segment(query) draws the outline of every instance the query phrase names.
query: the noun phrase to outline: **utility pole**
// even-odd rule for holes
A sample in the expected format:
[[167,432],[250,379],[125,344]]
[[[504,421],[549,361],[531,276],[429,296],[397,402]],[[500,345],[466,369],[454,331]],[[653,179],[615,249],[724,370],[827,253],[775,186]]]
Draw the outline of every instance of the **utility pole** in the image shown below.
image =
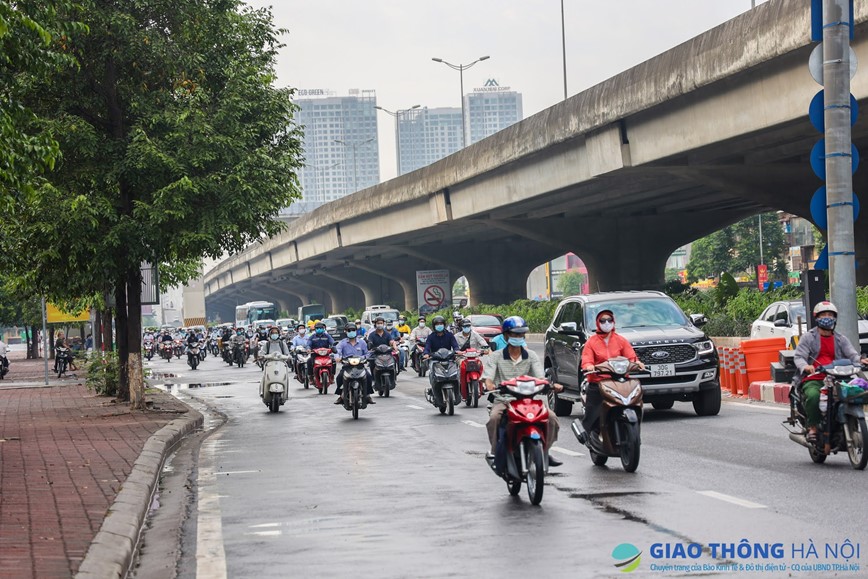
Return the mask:
[[563,73],[564,95],[564,100],[566,100],[568,96],[567,81],[566,48],[565,43],[565,23],[564,4],[564,0],[561,0],[560,4],[561,10],[562,39],[562,51]]
[[853,203],[852,156],[850,93],[850,35],[852,25],[848,0],[823,0],[823,61],[826,183],[827,193],[828,247],[831,298],[839,310],[837,331],[847,337],[854,345],[859,343],[858,327],[857,323]]

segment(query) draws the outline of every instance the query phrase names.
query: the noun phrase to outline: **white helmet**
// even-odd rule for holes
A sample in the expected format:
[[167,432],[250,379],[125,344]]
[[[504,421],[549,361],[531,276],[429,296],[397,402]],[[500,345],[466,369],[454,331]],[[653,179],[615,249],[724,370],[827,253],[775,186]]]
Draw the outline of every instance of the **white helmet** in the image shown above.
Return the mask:
[[830,312],[834,313],[836,318],[838,317],[838,311],[836,307],[832,302],[828,301],[821,301],[814,307],[813,312],[813,316],[816,317],[821,313],[826,312]]

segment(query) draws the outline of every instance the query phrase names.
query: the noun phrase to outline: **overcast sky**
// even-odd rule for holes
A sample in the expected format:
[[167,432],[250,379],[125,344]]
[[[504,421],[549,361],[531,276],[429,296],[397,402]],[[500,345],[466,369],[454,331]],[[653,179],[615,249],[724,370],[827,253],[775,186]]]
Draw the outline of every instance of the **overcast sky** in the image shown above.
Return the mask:
[[[325,88],[344,96],[349,88],[376,89],[377,105],[393,110],[418,104],[424,107],[460,106],[459,73],[431,60],[435,56],[456,64],[470,62],[483,55],[491,56],[464,73],[465,93],[492,78],[522,94],[525,119],[563,99],[563,77],[560,0],[246,0],[254,7],[272,6],[276,27],[288,29],[278,64],[278,85],[299,88]],[[751,0],[564,0],[568,94],[573,95],[687,40],[750,9]],[[382,181],[396,176],[394,119],[380,111],[378,121]]]

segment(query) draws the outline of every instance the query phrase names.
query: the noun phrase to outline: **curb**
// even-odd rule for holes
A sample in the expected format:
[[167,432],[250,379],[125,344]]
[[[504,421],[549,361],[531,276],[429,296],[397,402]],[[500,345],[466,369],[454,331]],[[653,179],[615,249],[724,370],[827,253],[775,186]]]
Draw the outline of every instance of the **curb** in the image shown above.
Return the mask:
[[140,533],[146,518],[165,458],[184,437],[203,426],[203,415],[190,407],[188,416],[174,420],[159,430],[148,439],[116,498],[108,511],[99,531],[92,541],[75,577],[79,579],[100,579],[125,577],[131,566],[138,546]]

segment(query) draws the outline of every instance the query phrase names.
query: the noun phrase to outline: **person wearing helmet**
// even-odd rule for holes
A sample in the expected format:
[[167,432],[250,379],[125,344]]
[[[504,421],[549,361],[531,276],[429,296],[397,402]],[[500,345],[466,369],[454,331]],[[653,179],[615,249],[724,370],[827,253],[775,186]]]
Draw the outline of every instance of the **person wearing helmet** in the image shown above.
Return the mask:
[[[526,321],[518,316],[510,316],[502,323],[502,333],[507,341],[507,347],[500,353],[491,355],[483,370],[483,379],[487,390],[492,391],[502,382],[525,375],[540,378],[545,378],[544,370],[537,353],[527,348],[525,337],[529,329]],[[491,409],[487,427],[490,446],[489,458],[493,458],[497,443],[498,431],[510,397],[495,394],[495,402]],[[546,450],[547,452],[558,438],[559,424],[554,412],[550,412],[546,436]],[[549,455],[548,460],[550,466],[561,466],[560,461]],[[564,390],[560,384],[551,384],[552,389],[558,392]],[[547,408],[549,402],[545,401]]]
[[482,336],[473,330],[471,321],[468,317],[462,320],[460,329],[456,336],[456,340],[459,346],[459,350],[464,350],[471,348],[479,351],[488,349],[488,345]]
[[417,327],[412,329],[409,336],[410,358],[416,369],[421,362],[417,359],[421,354],[419,347],[423,347],[431,333],[431,329],[426,324],[426,319],[424,315],[420,315],[417,322]]
[[423,355],[427,358],[431,353],[443,348],[449,349],[453,351],[458,351],[458,345],[454,335],[446,327],[446,322],[444,317],[438,315],[432,319],[433,332],[429,334],[424,348]]
[[[615,320],[613,310],[605,309],[599,312],[596,317],[596,333],[588,339],[582,350],[581,367],[582,371],[587,372],[593,371],[596,365],[604,362],[614,357],[624,357],[633,362],[638,362],[641,369],[645,369],[628,340],[615,332]],[[586,433],[595,432],[602,400],[598,384],[601,379],[597,374],[587,375],[588,385],[585,407],[585,415],[582,419],[582,426]]]
[[[366,342],[358,336],[356,325],[349,322],[345,327],[347,337],[338,343],[336,349],[336,362],[340,362],[343,358],[356,357],[366,359],[368,355],[368,350]],[[366,387],[365,391],[366,397],[367,404],[375,404],[372,398],[373,390],[373,384],[371,372],[366,367]],[[336,374],[336,382],[337,388],[335,393],[339,396],[333,404],[343,404],[342,390],[343,380],[343,372]]]
[[363,337],[366,335],[367,331],[362,324],[361,319],[356,319],[355,321],[355,325],[358,338],[359,337]]
[[280,329],[275,326],[269,329],[268,337],[265,345],[259,355],[265,356],[273,353],[285,355],[289,355],[289,350],[285,342],[281,340]]
[[299,347],[303,348],[307,347],[307,340],[306,333],[307,329],[304,323],[299,323],[296,328],[296,333],[291,341],[290,345],[293,350],[298,349]]
[[855,364],[867,364],[868,360],[860,355],[846,336],[835,333],[838,311],[833,302],[823,301],[814,306],[813,313],[815,326],[801,337],[794,355],[794,361],[800,375],[805,375],[802,385],[803,401],[808,429],[806,437],[809,442],[815,442],[817,438],[817,428],[823,419],[819,407],[820,391],[826,374],[817,371],[817,367],[826,365],[837,359],[847,358]]
[[408,335],[411,333],[411,329],[407,322],[405,316],[401,315],[397,322],[396,329],[399,334],[404,335]]
[[[377,317],[374,321],[374,330],[366,335],[369,350],[373,350],[382,345],[388,346],[394,351],[398,349],[392,332],[386,330],[386,320],[382,317]],[[369,361],[369,367],[372,374],[374,370],[375,362],[373,357]],[[400,362],[399,364],[399,372],[400,370]]]
[[[331,335],[327,334],[325,323],[321,321],[316,321],[314,328],[314,332],[307,341],[306,346],[312,351],[319,348],[333,348],[335,342]],[[313,377],[314,356],[311,356],[308,361],[308,372],[309,376]],[[334,367],[331,369],[334,371]]]
[[455,310],[452,315],[452,324],[451,331],[456,335],[461,332],[462,326],[462,322],[463,318],[461,313],[457,310]]

